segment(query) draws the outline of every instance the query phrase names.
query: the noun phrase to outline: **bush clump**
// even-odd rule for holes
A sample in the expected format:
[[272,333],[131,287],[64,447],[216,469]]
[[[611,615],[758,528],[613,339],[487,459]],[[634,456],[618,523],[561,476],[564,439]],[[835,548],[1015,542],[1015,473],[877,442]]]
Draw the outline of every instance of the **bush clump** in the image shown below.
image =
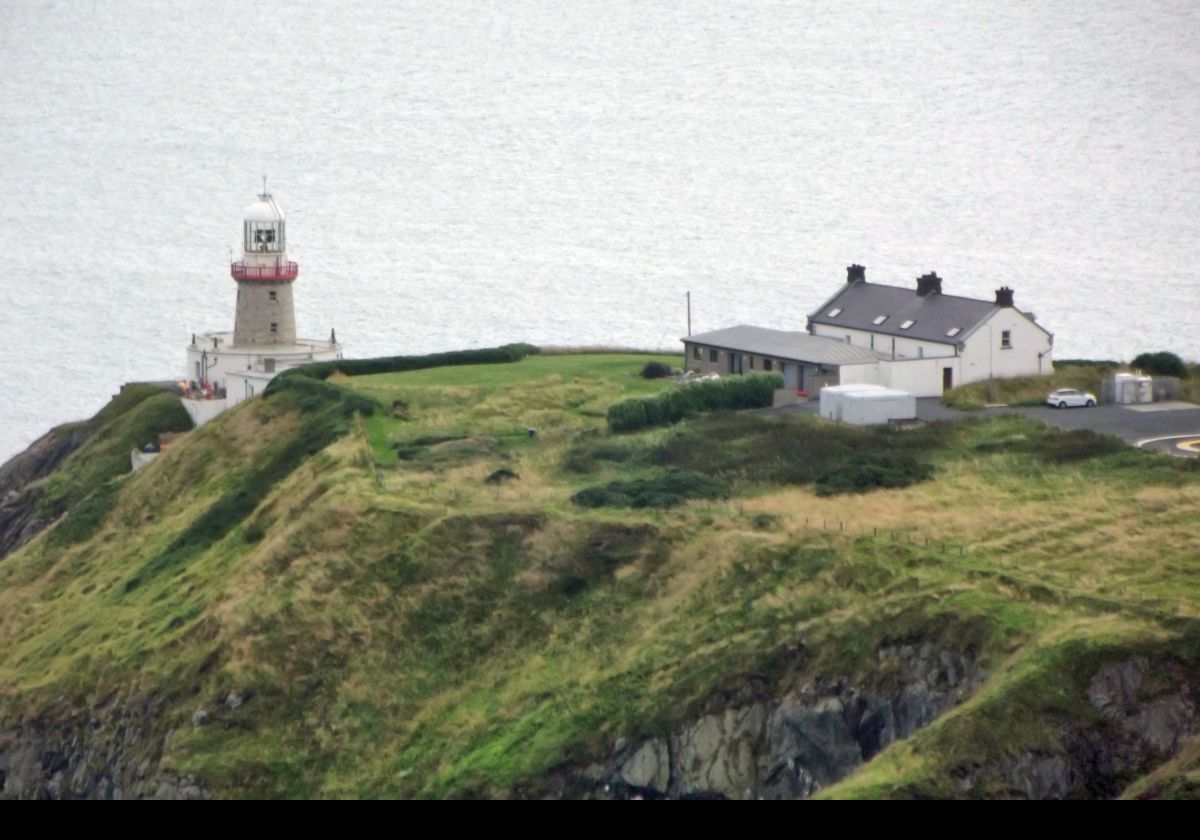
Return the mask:
[[827,496],[848,493],[861,493],[880,488],[902,488],[930,478],[935,474],[933,466],[906,455],[867,454],[853,457],[818,479],[813,488],[818,496]]
[[1051,464],[1060,464],[1076,462],[1126,451],[1130,447],[1118,438],[1089,430],[1081,429],[1066,431],[1056,431],[1034,437],[1029,443],[1028,451],[1045,462]]
[[673,424],[691,415],[704,412],[768,407],[772,405],[775,390],[784,386],[780,374],[771,373],[689,383],[649,398],[636,398],[622,401],[609,407],[607,419],[610,430],[618,432],[633,431],[644,428]]
[[662,362],[654,361],[650,361],[645,364],[640,373],[641,377],[648,379],[657,379],[666,378],[672,375],[672,370],[670,366]]
[[585,488],[571,497],[572,502],[583,507],[669,508],[677,506],[691,499],[713,499],[726,497],[729,491],[724,483],[698,473],[673,471],[655,477],[625,481],[615,481],[603,486]]
[[1183,378],[1187,378],[1188,374],[1187,367],[1179,356],[1167,351],[1141,353],[1132,360],[1131,367],[1153,374]]

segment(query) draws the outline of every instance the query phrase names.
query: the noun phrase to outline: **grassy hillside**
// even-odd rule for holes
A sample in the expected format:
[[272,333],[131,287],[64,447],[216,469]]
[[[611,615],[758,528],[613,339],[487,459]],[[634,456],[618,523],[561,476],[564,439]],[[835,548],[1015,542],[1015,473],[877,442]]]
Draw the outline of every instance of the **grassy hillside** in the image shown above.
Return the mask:
[[[1200,540],[1200,474],[1191,464],[1009,417],[896,432],[835,427],[811,418],[716,414],[637,434],[612,435],[603,421],[610,403],[672,386],[637,376],[647,356],[575,355],[295,383],[195,430],[143,472],[114,481],[103,514],[67,541],[55,535],[71,517],[0,563],[0,719],[6,724],[89,708],[114,694],[152,696],[164,727],[174,730],[162,762],[224,796],[466,796],[548,791],[556,769],[604,757],[617,740],[664,734],[695,716],[715,696],[751,677],[773,683],[878,673],[883,646],[928,641],[978,657],[988,680],[968,702],[884,752],[826,796],[957,795],[964,766],[979,778],[970,795],[1004,795],[1001,779],[988,774],[1011,756],[1056,748],[1067,724],[1091,720],[1084,687],[1096,668],[1137,656],[1168,669],[1200,663],[1200,587],[1194,571]],[[1190,791],[1186,749],[1158,783],[1131,765],[1120,784]]]

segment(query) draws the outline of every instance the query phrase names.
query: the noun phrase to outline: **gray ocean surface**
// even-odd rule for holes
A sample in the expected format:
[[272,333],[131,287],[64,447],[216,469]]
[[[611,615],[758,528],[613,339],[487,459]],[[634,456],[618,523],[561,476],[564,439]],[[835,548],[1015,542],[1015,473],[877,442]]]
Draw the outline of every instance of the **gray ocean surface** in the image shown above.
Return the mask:
[[181,375],[191,332],[231,326],[235,289],[226,265],[262,173],[288,214],[289,250],[302,268],[295,295],[300,333],[320,337],[334,327],[352,356],[413,353],[509,342],[679,347],[690,290],[696,331],[744,322],[793,329],[843,281],[847,263],[864,263],[873,281],[903,283],[936,269],[949,293],[988,297],[1002,283],[1056,335],[1056,356],[1122,358],[1160,347],[1200,358],[1200,5],[1193,2],[655,2],[189,3],[0,1],[0,461],[53,425],[93,414],[124,381]]

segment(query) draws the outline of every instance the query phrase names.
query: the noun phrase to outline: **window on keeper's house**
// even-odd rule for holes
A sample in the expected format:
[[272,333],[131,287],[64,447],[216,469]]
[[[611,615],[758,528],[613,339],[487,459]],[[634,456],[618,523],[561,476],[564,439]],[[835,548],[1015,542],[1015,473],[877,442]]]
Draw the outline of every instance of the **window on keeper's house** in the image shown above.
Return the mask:
[[769,372],[773,370],[773,363],[771,359],[763,359],[763,370]]
[[749,369],[753,370],[755,367],[755,360],[752,355],[748,357]]
[[1012,346],[1011,341],[1011,330],[1003,330],[1001,336],[1001,349],[1011,349]]
[[711,349],[709,352],[709,359],[710,363],[716,363],[719,358],[719,351],[715,349]]
[[696,360],[701,360],[701,350],[699,346],[693,346],[693,358]]

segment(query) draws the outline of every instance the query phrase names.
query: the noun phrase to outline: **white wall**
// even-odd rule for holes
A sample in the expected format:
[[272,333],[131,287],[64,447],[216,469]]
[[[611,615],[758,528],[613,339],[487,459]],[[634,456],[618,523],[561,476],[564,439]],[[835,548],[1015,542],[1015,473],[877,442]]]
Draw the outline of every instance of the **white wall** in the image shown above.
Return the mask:
[[[188,381],[199,383],[202,377],[197,375],[197,366],[204,359],[207,363],[207,378],[218,387],[229,388],[229,374],[251,372],[263,373],[263,359],[275,359],[276,372],[314,362],[338,360],[343,356],[341,346],[301,345],[284,346],[279,348],[261,347],[250,350],[232,347],[229,343],[232,339],[231,333],[198,335],[198,345],[187,347],[186,377]],[[213,335],[219,336],[221,340],[219,347],[213,350]]]
[[843,385],[858,384],[883,384],[882,377],[879,364],[861,364],[859,365],[843,365],[839,367],[839,384]]
[[952,368],[952,386],[962,385],[960,372],[961,358],[956,357],[937,359],[909,360],[881,363],[881,368],[884,372],[886,385],[891,388],[907,392],[918,397],[942,396],[943,392],[943,374],[946,367]]
[[235,406],[254,396],[261,395],[274,376],[253,372],[239,372],[229,374],[226,386],[227,399],[230,407]]
[[904,391],[917,397],[942,396],[943,370],[947,367],[951,368],[953,385],[961,384],[961,358],[957,357],[881,361],[877,364],[847,365],[840,366],[840,384],[858,384],[873,383],[897,390]]
[[894,351],[896,358],[921,358],[954,356],[957,350],[953,344],[946,344],[903,337],[872,333],[871,332],[816,323],[813,327],[813,334],[820,336],[844,341],[849,335],[851,345],[871,349],[881,353],[891,355]]
[[223,399],[213,399],[209,400],[184,398],[180,401],[191,417],[196,427],[200,427],[220,414],[227,408],[227,401]]
[[[1050,336],[1016,309],[1005,307],[996,309],[995,313],[965,340],[965,345],[961,354],[962,376],[955,384],[961,384],[988,379],[1053,373],[1052,340]],[[1011,331],[1010,348],[1001,348],[1002,333],[1006,330]]]

